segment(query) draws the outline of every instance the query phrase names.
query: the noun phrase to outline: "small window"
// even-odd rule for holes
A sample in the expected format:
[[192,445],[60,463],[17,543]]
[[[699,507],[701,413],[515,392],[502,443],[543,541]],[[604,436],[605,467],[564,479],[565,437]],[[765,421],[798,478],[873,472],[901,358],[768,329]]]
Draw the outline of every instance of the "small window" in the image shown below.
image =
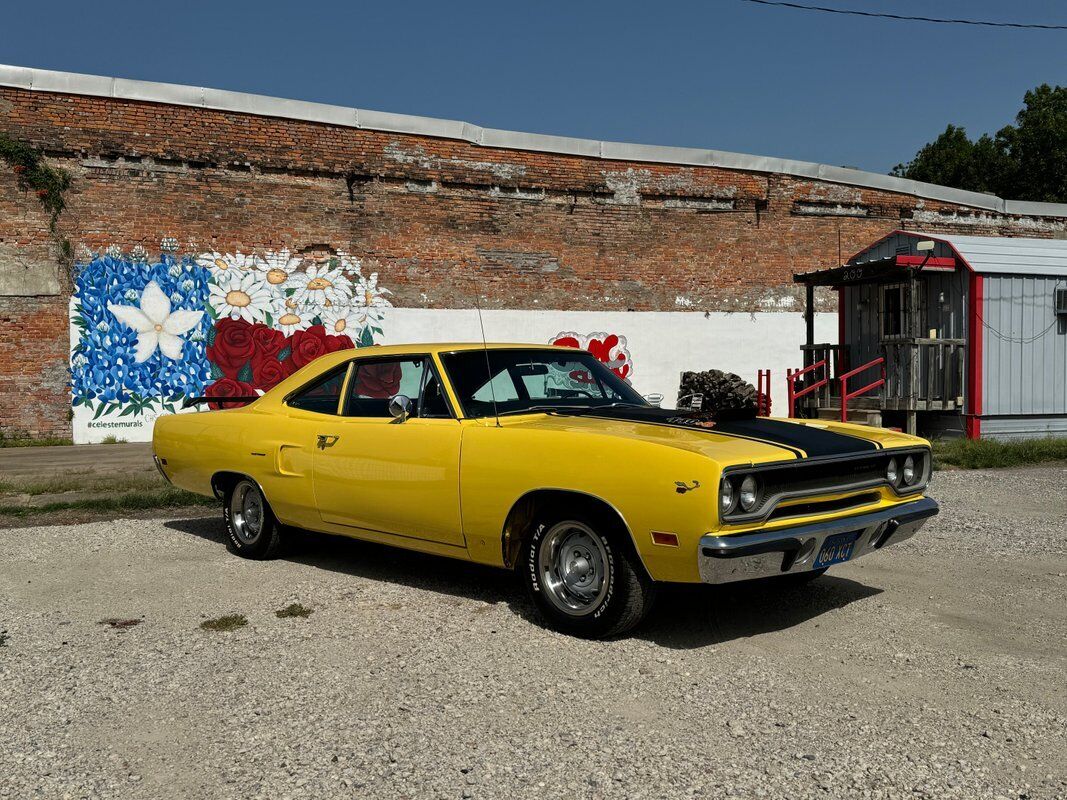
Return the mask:
[[882,296],[881,332],[883,338],[899,337],[904,335],[905,286],[901,285],[883,287]]
[[[407,359],[356,361],[346,404],[345,415],[355,417],[390,417],[389,400],[397,394],[407,395],[417,405],[425,369],[425,359],[421,357]],[[416,408],[411,416],[418,416]]]
[[347,364],[325,375],[297,392],[287,403],[291,407],[326,414],[337,414],[342,388],[347,370]]
[[418,415],[423,418],[451,418],[452,416],[440,382],[435,372],[430,369],[423,391]]

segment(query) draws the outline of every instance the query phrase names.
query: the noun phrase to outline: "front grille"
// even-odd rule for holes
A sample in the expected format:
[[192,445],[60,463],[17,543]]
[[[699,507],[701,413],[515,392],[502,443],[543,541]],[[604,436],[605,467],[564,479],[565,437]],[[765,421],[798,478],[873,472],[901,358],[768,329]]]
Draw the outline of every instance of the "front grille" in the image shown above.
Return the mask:
[[811,501],[783,506],[779,506],[772,511],[768,518],[769,520],[810,515],[850,509],[876,502],[880,495],[876,492],[868,492],[859,495],[823,501]]
[[[760,483],[762,500],[759,507],[747,513],[738,508],[722,518],[723,523],[734,524],[800,515],[798,504],[779,508],[780,504],[795,498],[813,498],[806,504],[812,508],[807,513],[828,512],[850,507],[855,498],[821,502],[817,496],[887,486],[900,495],[914,494],[924,489],[929,476],[929,449],[921,448],[912,450],[894,450],[843,458],[823,459],[809,459],[778,463],[762,467],[732,467],[725,470],[725,477],[735,482],[748,473],[754,475]],[[894,487],[887,481],[886,471],[890,458],[895,458],[900,472],[904,459],[909,455],[914,458],[918,477],[916,482],[907,487]],[[835,508],[832,504],[838,502],[847,504]]]

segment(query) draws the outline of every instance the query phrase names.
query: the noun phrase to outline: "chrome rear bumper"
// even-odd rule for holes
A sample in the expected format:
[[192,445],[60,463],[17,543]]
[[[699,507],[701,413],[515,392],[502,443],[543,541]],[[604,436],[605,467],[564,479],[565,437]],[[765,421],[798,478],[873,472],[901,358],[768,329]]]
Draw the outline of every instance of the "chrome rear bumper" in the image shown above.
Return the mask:
[[835,534],[860,531],[850,561],[913,536],[929,518],[938,513],[938,504],[928,497],[889,508],[864,514],[796,527],[727,536],[706,535],[701,538],[698,550],[698,564],[702,582],[715,584],[810,571],[827,537]]

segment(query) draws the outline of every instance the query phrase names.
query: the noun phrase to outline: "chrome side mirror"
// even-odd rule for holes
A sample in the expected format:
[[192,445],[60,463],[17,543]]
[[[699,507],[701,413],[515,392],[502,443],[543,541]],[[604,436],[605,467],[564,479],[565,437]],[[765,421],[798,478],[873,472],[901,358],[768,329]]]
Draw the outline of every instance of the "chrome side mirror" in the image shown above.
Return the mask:
[[390,399],[388,408],[391,415],[397,423],[401,423],[407,420],[411,414],[412,402],[410,398],[402,394],[398,394]]

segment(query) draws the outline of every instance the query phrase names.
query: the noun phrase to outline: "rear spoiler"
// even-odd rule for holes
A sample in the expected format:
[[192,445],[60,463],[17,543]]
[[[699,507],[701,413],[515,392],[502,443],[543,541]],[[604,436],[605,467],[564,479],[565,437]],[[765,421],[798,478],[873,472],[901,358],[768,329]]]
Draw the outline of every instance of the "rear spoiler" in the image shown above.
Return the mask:
[[249,403],[259,399],[259,395],[251,396],[236,396],[232,397],[210,396],[206,396],[186,397],[182,404],[183,409],[192,407],[199,404],[207,402],[212,402],[221,404],[234,403]]

